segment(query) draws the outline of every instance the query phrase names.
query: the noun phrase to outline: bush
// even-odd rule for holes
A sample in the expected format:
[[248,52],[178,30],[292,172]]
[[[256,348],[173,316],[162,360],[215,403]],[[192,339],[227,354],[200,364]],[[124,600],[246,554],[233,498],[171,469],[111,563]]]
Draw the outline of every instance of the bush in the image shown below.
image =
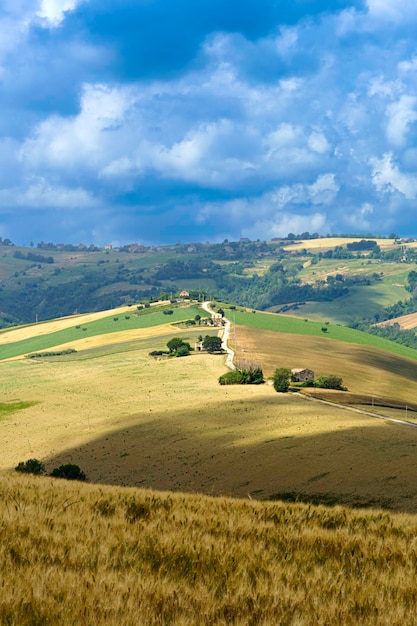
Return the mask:
[[175,355],[178,357],[188,356],[190,353],[191,348],[189,343],[184,342],[181,346],[180,345],[176,351]]
[[82,472],[79,466],[74,464],[66,464],[54,469],[50,475],[53,477],[64,478],[68,480],[75,480],[84,481],[86,480],[86,476],[84,472]]
[[347,388],[343,386],[343,381],[341,377],[333,375],[323,375],[318,378],[315,382],[315,386],[319,388],[347,391]]
[[233,371],[227,373],[220,376],[218,380],[221,385],[244,384],[262,384],[264,381],[263,376],[263,372],[261,368],[255,368],[253,369],[237,369]]
[[241,374],[243,378],[243,384],[261,384],[264,382],[263,371],[261,368],[258,367],[245,369],[240,370]]
[[167,309],[169,310],[164,310],[163,313],[165,315],[171,315],[173,314],[173,310]]
[[38,475],[45,473],[45,468],[44,464],[40,461],[36,459],[30,459],[25,462],[20,462],[15,469],[16,471],[24,473],[28,473]]
[[226,373],[220,376],[218,380],[221,385],[226,385],[243,384],[243,378],[242,374],[239,370],[235,370]]
[[274,389],[278,392],[288,392],[290,382],[291,370],[287,368],[277,368],[274,373],[273,379],[273,383]]
[[155,350],[151,352],[150,351],[149,356],[155,357],[158,356],[164,356],[169,354],[169,352],[162,350]]

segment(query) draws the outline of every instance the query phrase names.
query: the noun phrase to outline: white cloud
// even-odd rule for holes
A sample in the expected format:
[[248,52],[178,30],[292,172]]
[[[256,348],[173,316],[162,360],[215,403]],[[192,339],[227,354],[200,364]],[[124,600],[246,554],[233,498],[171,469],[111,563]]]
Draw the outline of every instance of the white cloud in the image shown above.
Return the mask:
[[417,121],[417,112],[415,108],[417,104],[417,97],[413,96],[403,95],[398,101],[389,105],[386,110],[386,114],[388,118],[386,132],[388,140],[395,146],[403,146],[406,142],[410,125]]
[[325,214],[317,212],[309,215],[292,213],[281,213],[268,220],[263,220],[257,221],[248,228],[242,228],[242,235],[254,239],[258,238],[265,240],[269,240],[274,237],[282,237],[291,232],[296,233],[307,232],[326,232],[328,227]]
[[345,215],[345,219],[346,223],[352,227],[356,233],[361,230],[367,230],[371,228],[372,218],[375,212],[374,207],[371,203],[365,202],[357,209],[346,211]]
[[413,56],[410,60],[398,62],[398,68],[400,72],[408,73],[409,72],[416,72],[417,70],[417,57]]
[[91,208],[97,206],[97,202],[91,193],[81,188],[71,188],[60,185],[55,185],[42,178],[38,178],[29,182],[25,187],[6,189],[0,190],[0,206],[8,208],[13,207],[19,207],[35,209],[43,209],[47,208],[60,209],[80,209]]
[[88,0],[41,0],[40,8],[37,12],[37,16],[46,21],[49,26],[56,27],[60,25],[64,19],[67,12],[75,10],[79,5]]
[[368,92],[369,96],[379,96],[393,98],[399,95],[404,89],[404,85],[400,80],[390,81],[386,81],[382,75],[372,78],[369,85]]
[[408,175],[401,172],[398,165],[394,164],[392,153],[386,153],[381,159],[373,158],[369,161],[372,166],[372,181],[378,191],[384,193],[392,193],[397,191],[404,195],[407,200],[414,199],[417,197],[417,176],[410,174]]
[[320,154],[324,154],[330,150],[330,146],[324,134],[323,133],[314,131],[310,135],[308,139],[308,145],[311,150]]
[[42,164],[46,164],[53,168],[65,168],[74,166],[90,168],[108,160],[108,156],[117,146],[111,131],[121,123],[135,99],[130,89],[126,88],[113,88],[103,85],[86,85],[81,100],[81,111],[78,116],[66,118],[59,116],[52,116],[48,118],[37,127],[30,138],[23,144],[20,155],[23,162],[27,165],[36,168]]
[[276,38],[275,43],[276,49],[281,56],[286,56],[294,50],[298,41],[298,32],[297,28],[291,27],[283,27],[280,31],[280,35]]
[[366,3],[370,17],[390,22],[408,22],[417,15],[417,6],[414,0],[366,0]]

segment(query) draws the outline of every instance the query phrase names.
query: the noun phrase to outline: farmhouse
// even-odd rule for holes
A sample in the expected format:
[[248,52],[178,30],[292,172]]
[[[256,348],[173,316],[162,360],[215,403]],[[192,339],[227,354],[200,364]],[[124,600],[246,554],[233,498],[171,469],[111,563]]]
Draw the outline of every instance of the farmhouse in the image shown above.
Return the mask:
[[295,382],[303,382],[311,380],[314,380],[314,372],[311,370],[307,368],[293,368],[291,371],[292,377]]
[[185,290],[184,290],[180,292],[179,296],[182,297],[189,297],[189,292]]

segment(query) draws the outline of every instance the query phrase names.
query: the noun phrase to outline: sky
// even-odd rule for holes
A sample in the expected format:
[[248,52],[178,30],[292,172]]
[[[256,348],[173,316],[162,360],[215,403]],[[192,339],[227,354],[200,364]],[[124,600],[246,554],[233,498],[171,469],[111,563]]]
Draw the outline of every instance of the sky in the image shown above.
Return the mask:
[[242,237],[265,240],[293,233],[375,233],[417,236],[417,1],[407,0],[2,0],[0,7],[0,236],[21,245],[33,242],[120,244],[139,242],[147,245],[180,242],[237,240]]

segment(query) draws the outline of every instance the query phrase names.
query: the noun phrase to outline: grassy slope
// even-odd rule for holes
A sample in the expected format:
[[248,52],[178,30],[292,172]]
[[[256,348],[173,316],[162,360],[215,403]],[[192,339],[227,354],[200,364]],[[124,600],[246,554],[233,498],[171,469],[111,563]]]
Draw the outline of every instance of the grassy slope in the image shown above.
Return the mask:
[[30,338],[13,343],[1,344],[2,337],[0,333],[0,359],[5,359],[29,353],[48,349],[89,337],[94,337],[107,334],[144,328],[166,324],[194,318],[197,313],[202,317],[207,316],[206,312],[196,306],[183,308],[173,308],[173,314],[169,316],[160,311],[136,315],[134,312],[123,315],[111,315],[102,319],[84,324],[78,320],[69,328],[45,335]]
[[2,541],[0,568],[3,573],[0,622],[12,626],[32,626],[36,624],[84,624],[129,626],[135,624],[227,625],[326,624],[363,625],[414,624],[417,610],[417,595],[415,589],[415,564],[417,557],[415,538],[415,517],[377,512],[354,512],[344,509],[273,503],[264,503],[67,483],[41,478],[29,478],[6,474],[0,477]]
[[[211,494],[248,495],[266,498],[278,493],[296,492],[306,497],[331,498],[348,503],[377,504],[410,511],[417,510],[417,493],[413,485],[417,433],[412,429],[388,426],[371,418],[349,413],[340,409],[312,404],[300,398],[276,394],[270,386],[220,388],[216,380],[224,370],[224,357],[198,354],[182,359],[150,359],[148,351],[165,346],[168,339],[179,332],[168,325],[146,329],[132,342],[100,347],[98,343],[79,354],[61,360],[47,359],[34,363],[24,360],[0,363],[0,378],[5,403],[17,399],[34,403],[3,422],[0,437],[2,468],[11,467],[31,456],[43,459],[50,468],[65,462],[77,462],[94,482],[147,486],[162,489],[197,491]],[[297,348],[307,362],[299,360],[293,365],[319,366],[309,355],[314,353],[326,363],[337,354],[344,368],[334,370],[342,375],[349,369],[348,384],[354,387],[366,380],[381,386],[393,380],[398,388],[417,395],[413,385],[413,362],[363,346],[337,342],[321,337],[274,333],[267,341],[274,349],[279,366],[285,353],[295,357]],[[201,331],[198,327],[193,330],[182,329],[181,336],[192,342]],[[257,329],[247,327],[255,343],[260,346],[262,333]],[[380,375],[381,354],[385,355],[386,378]],[[273,317],[248,314],[249,319]],[[328,351],[328,345],[337,346],[337,351]]]
[[[330,275],[342,274],[359,276],[369,274],[382,272],[383,276],[381,282],[366,286],[349,287],[349,294],[330,302],[311,302],[300,306],[292,313],[296,316],[321,321],[327,320],[333,323],[348,324],[358,317],[366,317],[380,312],[381,308],[392,305],[401,300],[409,299],[410,295],[405,288],[408,273],[415,267],[409,264],[382,263],[378,260],[366,261],[362,259],[343,260],[335,259],[323,259],[316,265],[309,265],[300,272],[300,278],[305,283],[313,283],[317,280],[325,280]],[[273,309],[279,309],[279,305]]]

